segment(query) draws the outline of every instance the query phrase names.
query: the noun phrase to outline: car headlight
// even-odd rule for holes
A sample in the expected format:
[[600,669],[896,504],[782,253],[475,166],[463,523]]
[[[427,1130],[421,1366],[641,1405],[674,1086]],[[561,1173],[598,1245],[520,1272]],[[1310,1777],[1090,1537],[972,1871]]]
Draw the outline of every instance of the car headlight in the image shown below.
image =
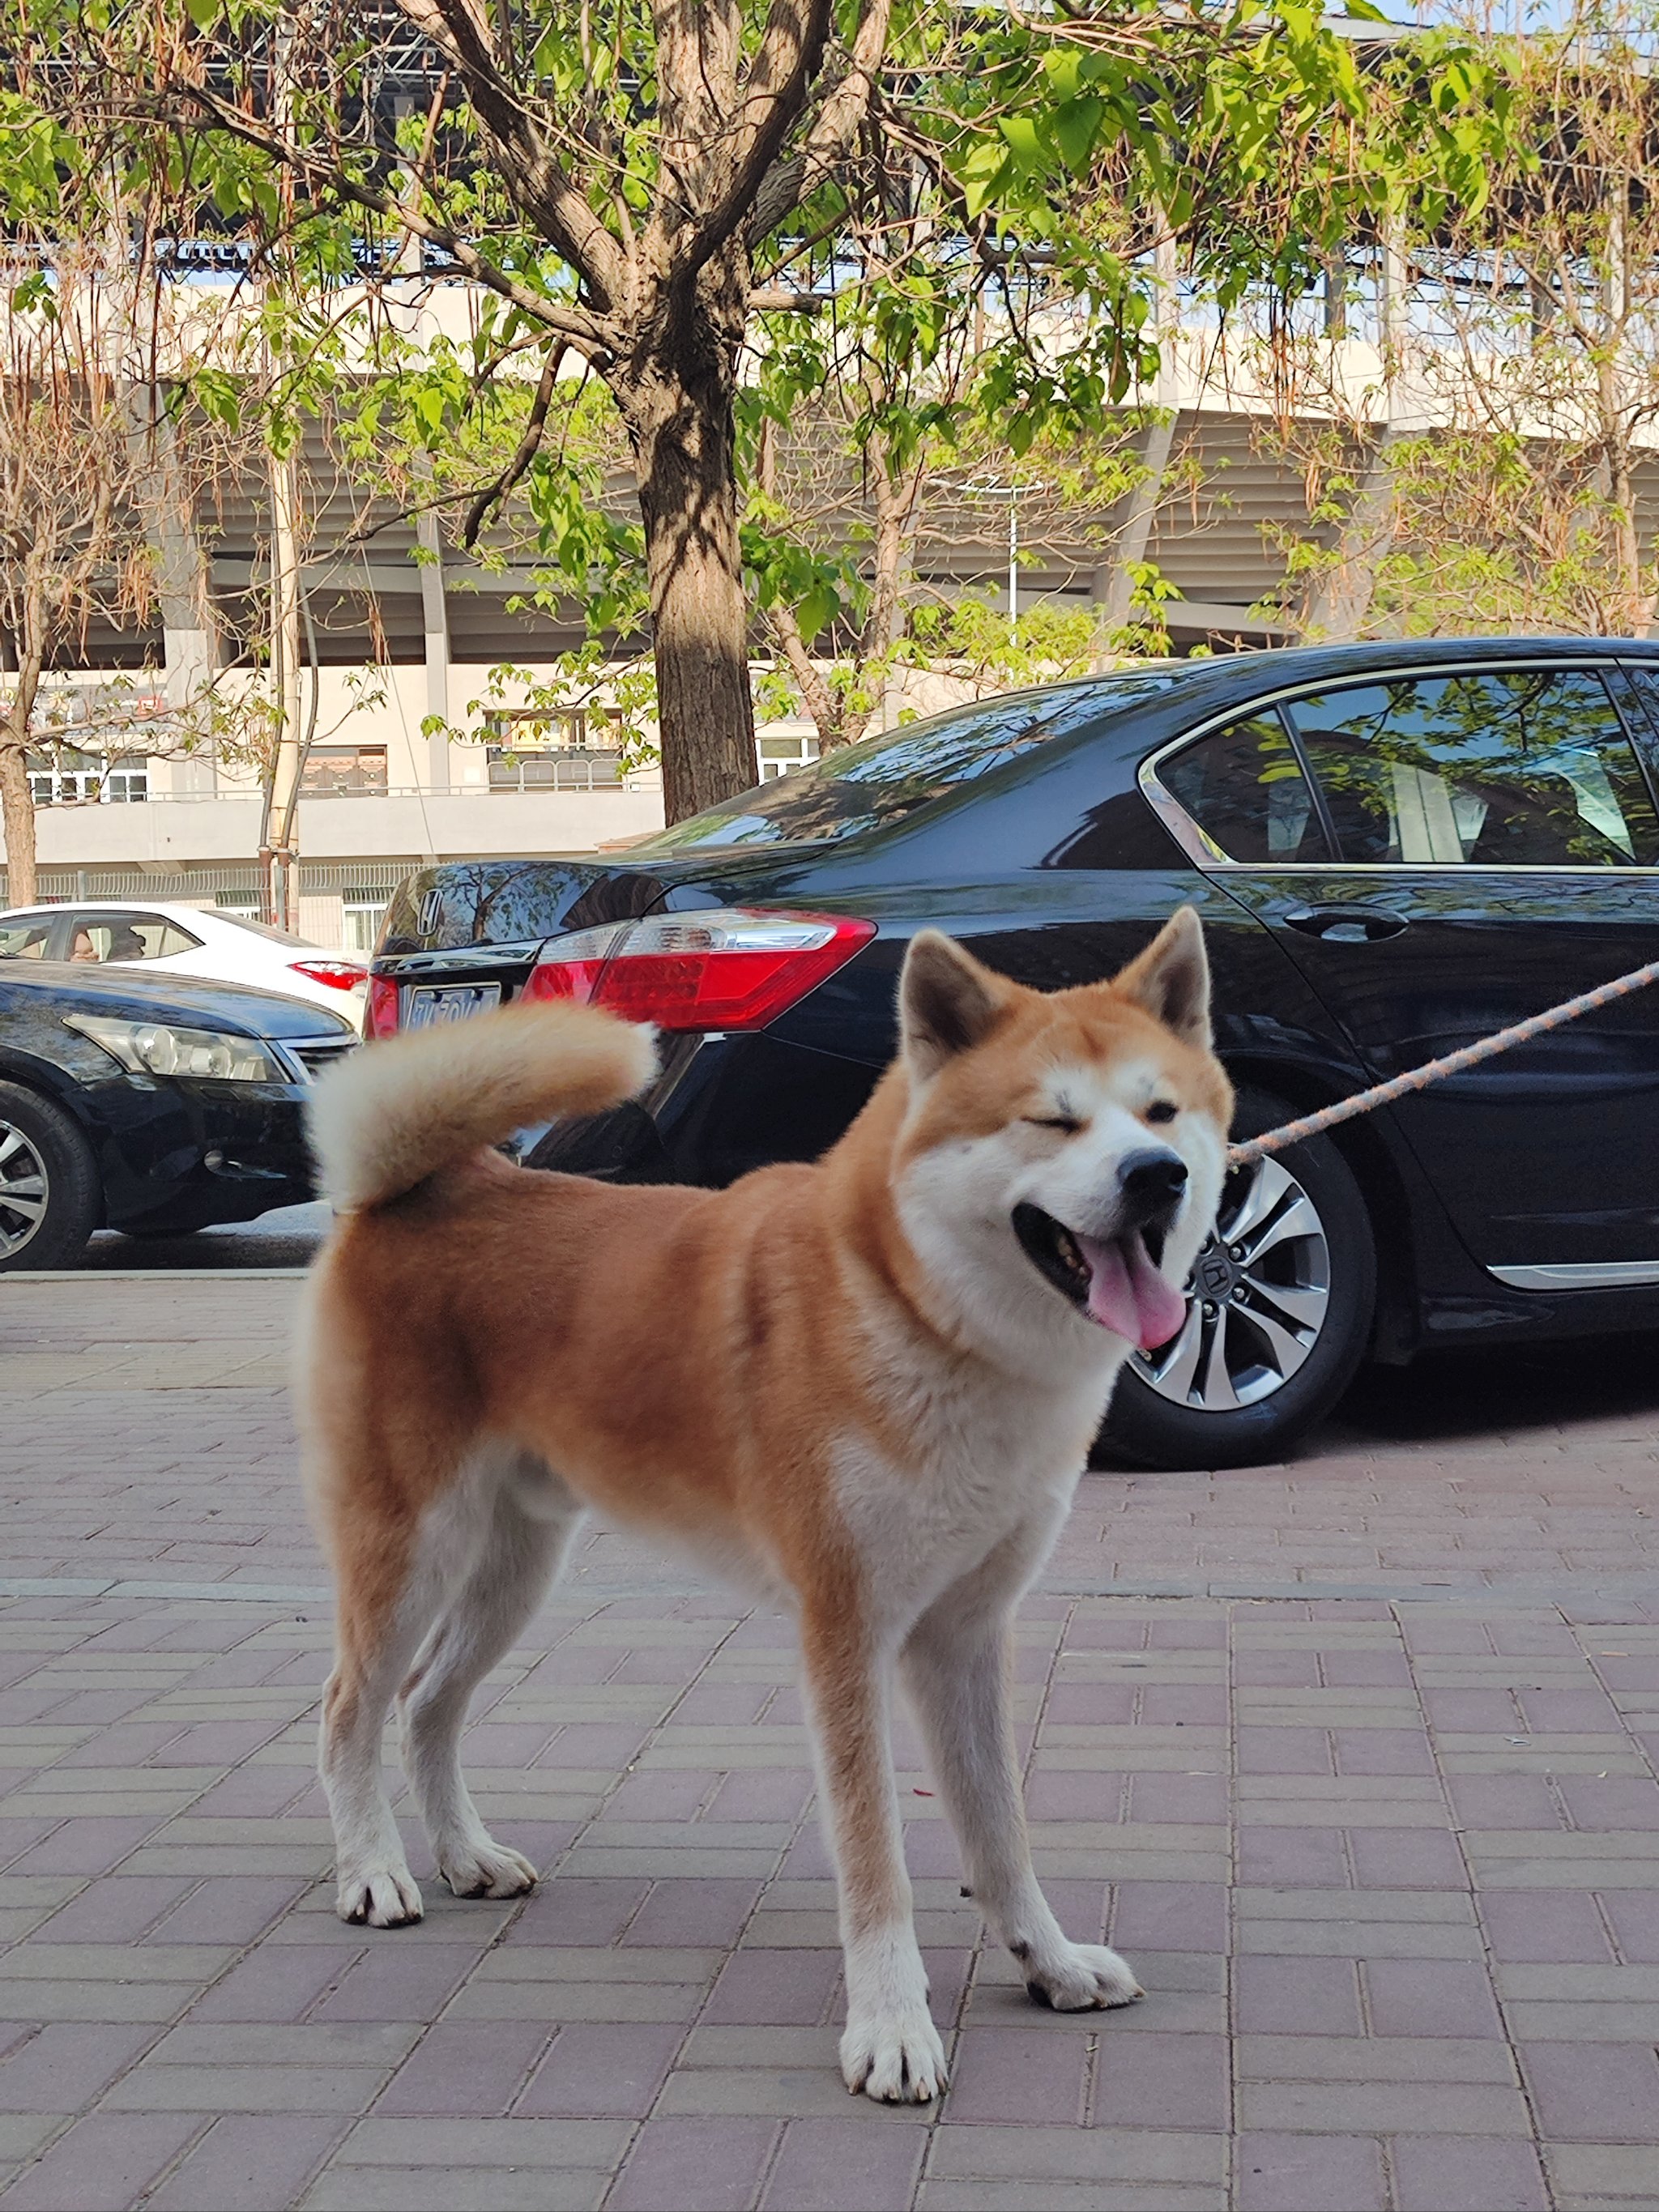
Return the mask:
[[160,1023],[76,1014],[62,1017],[65,1025],[88,1036],[105,1049],[128,1072],[167,1077],[194,1077],[239,1082],[292,1084],[294,1076],[260,1041],[231,1034]]

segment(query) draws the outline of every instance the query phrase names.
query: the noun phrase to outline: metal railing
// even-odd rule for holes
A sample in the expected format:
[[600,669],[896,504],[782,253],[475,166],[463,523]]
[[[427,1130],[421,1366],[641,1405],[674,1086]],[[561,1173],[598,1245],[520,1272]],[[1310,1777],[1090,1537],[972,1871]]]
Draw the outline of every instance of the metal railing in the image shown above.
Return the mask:
[[[331,800],[440,799],[531,796],[556,793],[587,793],[607,790],[654,791],[660,787],[659,773],[655,769],[604,774],[586,763],[586,774],[575,774],[579,763],[561,764],[572,771],[553,778],[483,783],[457,783],[447,786],[415,785],[364,788],[311,789],[301,794],[301,810]],[[258,803],[260,793],[244,785],[210,791],[166,792],[150,789],[145,798],[127,803],[155,805],[193,804],[240,800]],[[59,812],[92,808],[100,802],[89,799],[82,801],[36,801],[37,811]]]

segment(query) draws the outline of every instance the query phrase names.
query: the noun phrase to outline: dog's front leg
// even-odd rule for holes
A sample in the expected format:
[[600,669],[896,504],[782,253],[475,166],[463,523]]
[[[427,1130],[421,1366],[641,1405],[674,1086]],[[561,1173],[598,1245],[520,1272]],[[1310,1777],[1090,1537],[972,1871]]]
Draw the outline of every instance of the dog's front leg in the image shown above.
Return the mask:
[[1060,2011],[1127,2005],[1144,1994],[1128,1963],[1109,1948],[1071,1942],[1060,1929],[1032,1869],[1009,1706],[1010,1632],[1013,1601],[1024,1583],[1023,1543],[1017,1537],[939,1599],[913,1630],[902,1654],[907,1685],[929,1747],[934,1772],[957,1835],[973,1898],[1019,1965],[1031,1999]]
[[801,1635],[805,1680],[830,1844],[837,1869],[841,1926],[849,2005],[840,2057],[848,2088],[885,2102],[927,2101],[939,2095],[947,2080],[943,2046],[928,2010],[927,1975],[914,1930],[911,1887],[905,1869],[890,1740],[891,1659],[850,1608],[829,1604],[804,1614]]

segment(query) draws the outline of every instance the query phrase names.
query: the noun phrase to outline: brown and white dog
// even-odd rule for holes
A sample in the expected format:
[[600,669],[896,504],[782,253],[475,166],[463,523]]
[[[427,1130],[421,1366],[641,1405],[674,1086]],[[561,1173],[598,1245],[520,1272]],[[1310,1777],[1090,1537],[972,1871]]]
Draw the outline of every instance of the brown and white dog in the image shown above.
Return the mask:
[[1207,969],[1198,919],[1187,908],[1114,981],[1045,995],[1000,978],[937,932],[917,936],[902,969],[900,1053],[854,1127],[818,1164],[765,1167],[725,1190],[622,1186],[520,1170],[488,1148],[520,1127],[617,1104],[649,1079],[652,1036],[580,1006],[507,1009],[454,1028],[376,1043],[319,1085],[313,1134],[325,1190],[344,1217],[319,1266],[308,1316],[302,1393],[309,1492],[337,1576],[337,1657],[325,1697],[320,1765],[335,1830],[340,1917],[394,1927],[422,1911],[380,1776],[383,1723],[396,1701],[406,1769],[442,1875],[458,1895],[507,1898],[532,1886],[535,1869],[485,1830],[461,1776],[458,1746],[471,1695],[531,1620],[586,1507],[669,1536],[793,1608],[839,1894],[849,2009],[841,2057],[848,2087],[884,2100],[933,2099],[946,2076],[915,1936],[888,1739],[895,1674],[914,1701],[976,1904],[1018,1962],[1033,1999],[1061,2010],[1127,2004],[1142,1991],[1114,1951],[1066,1940],[1032,1874],[1005,1686],[1011,1616],[1054,1541],[1124,1359],[1175,1333],[1182,1283],[1212,1222],[1222,1182],[1231,1093],[1210,1047]]

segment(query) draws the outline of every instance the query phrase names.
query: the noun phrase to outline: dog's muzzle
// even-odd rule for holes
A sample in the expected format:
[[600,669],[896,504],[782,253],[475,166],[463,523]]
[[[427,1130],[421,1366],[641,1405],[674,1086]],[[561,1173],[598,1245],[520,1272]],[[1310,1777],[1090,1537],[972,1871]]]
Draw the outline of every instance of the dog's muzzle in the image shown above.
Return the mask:
[[1185,1319],[1185,1300],[1159,1271],[1164,1244],[1182,1204],[1188,1179],[1187,1165],[1174,1152],[1160,1148],[1131,1153],[1120,1163],[1110,1226],[1097,1234],[1073,1229],[1033,1204],[1023,1201],[1012,1212],[1012,1227],[1022,1249],[1040,1273],[1088,1319],[1141,1349],[1152,1350],[1176,1334]]

